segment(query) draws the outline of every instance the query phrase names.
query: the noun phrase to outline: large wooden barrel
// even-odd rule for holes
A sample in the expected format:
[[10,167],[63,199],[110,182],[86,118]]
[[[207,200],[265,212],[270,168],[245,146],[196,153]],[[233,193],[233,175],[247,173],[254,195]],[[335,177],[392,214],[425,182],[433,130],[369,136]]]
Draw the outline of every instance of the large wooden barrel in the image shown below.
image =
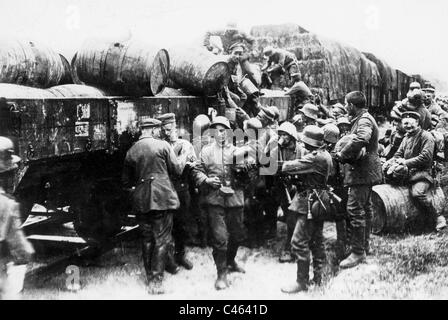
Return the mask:
[[172,97],[187,96],[191,96],[191,94],[184,89],[178,89],[169,87],[165,87],[162,91],[157,94],[156,97]]
[[128,41],[124,43],[118,42],[114,43],[92,39],[85,42],[81,49],[77,52],[72,61],[72,73],[75,84],[83,84],[95,86],[105,91],[109,95],[140,96],[151,96],[156,94],[162,90],[166,83],[170,64],[169,58],[166,50],[135,41]]
[[190,47],[173,47],[168,50],[170,61],[169,79],[174,82],[176,87],[185,89],[193,94],[208,95],[214,95],[221,89],[228,84],[230,76],[229,68],[227,64],[227,59],[223,56],[218,56],[201,47],[194,48]]
[[0,97],[8,99],[39,99],[52,98],[57,96],[53,92],[43,89],[36,88],[24,86],[13,84],[0,83]]
[[246,60],[241,63],[241,67],[243,71],[243,75],[244,73],[255,85],[259,87],[261,85],[262,79],[262,74],[260,66],[256,64],[251,63],[247,60]]
[[64,66],[59,54],[43,45],[28,41],[4,40],[0,42],[0,83],[8,83],[28,86],[40,88],[47,88],[58,84],[64,75]]
[[[393,186],[388,184],[378,185],[373,187],[372,199],[374,207],[372,226],[372,232],[376,234],[381,233],[400,233],[406,231],[412,232],[424,227],[420,224],[424,223],[426,212],[421,212],[415,204],[411,197],[409,188],[404,186]],[[438,212],[445,213],[446,202],[443,190],[439,187],[431,191],[432,202]]]
[[71,98],[82,97],[99,98],[105,96],[104,92],[94,87],[84,85],[70,84],[65,85],[61,85],[46,89],[56,97],[73,97]]

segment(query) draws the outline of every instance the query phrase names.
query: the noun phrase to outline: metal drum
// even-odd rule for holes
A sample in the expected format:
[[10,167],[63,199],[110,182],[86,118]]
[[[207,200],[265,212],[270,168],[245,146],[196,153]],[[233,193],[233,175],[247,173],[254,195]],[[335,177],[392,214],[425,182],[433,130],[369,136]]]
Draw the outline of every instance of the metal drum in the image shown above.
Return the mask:
[[[419,210],[411,198],[409,188],[404,186],[393,186],[388,184],[378,185],[373,187],[372,199],[374,208],[372,224],[372,232],[376,234],[381,233],[398,233],[406,231],[414,231],[415,227],[419,224],[426,213]],[[441,188],[439,187],[431,191],[433,204],[438,212],[444,212],[446,204],[444,194]]]

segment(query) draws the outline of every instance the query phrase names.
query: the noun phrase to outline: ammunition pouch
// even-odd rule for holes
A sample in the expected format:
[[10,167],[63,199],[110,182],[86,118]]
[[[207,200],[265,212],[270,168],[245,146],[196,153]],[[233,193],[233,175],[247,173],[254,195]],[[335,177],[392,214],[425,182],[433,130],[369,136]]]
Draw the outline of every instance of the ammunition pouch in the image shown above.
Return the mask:
[[313,194],[312,197],[313,202],[312,203],[311,212],[313,219],[318,220],[330,221],[334,221],[339,209],[339,204],[338,202],[329,190],[321,189],[316,191],[318,195]]

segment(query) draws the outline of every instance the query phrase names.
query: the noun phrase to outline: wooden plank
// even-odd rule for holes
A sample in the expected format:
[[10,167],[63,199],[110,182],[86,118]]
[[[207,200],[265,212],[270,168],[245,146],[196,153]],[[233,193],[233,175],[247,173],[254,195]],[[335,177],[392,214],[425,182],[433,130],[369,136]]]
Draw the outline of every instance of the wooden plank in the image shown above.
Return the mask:
[[72,237],[53,235],[42,235],[35,234],[28,236],[27,239],[33,241],[41,241],[52,242],[65,243],[78,244],[82,244],[84,245],[88,243],[85,240],[80,237]]

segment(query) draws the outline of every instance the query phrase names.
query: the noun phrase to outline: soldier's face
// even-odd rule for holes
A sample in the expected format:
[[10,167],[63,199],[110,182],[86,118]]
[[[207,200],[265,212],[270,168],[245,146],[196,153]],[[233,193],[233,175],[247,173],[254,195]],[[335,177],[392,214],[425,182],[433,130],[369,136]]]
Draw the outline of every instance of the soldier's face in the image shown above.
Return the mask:
[[279,132],[279,139],[278,143],[280,147],[283,146],[288,146],[291,141],[291,136],[288,134],[283,132]]
[[345,109],[346,109],[349,116],[351,116],[355,115],[356,111],[355,113],[355,108],[353,104],[347,102],[347,100],[345,100]]
[[227,132],[225,127],[221,125],[216,125],[215,130],[215,139],[218,144],[224,144],[227,139]]
[[163,126],[161,131],[162,135],[162,137],[166,140],[170,140],[174,134],[176,128],[174,123],[170,123]]
[[416,119],[412,118],[404,118],[402,121],[403,127],[407,133],[411,133],[411,134],[417,130],[418,128],[418,122]]

